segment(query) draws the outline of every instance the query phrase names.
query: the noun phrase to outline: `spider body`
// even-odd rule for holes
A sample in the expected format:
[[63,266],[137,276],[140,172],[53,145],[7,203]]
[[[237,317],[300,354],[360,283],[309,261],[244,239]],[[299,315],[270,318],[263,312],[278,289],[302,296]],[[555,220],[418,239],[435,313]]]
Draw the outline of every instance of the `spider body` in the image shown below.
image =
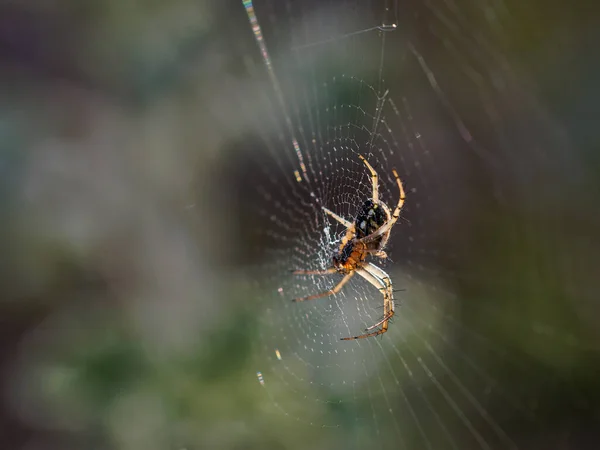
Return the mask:
[[[375,232],[383,225],[390,220],[391,215],[387,206],[381,203],[375,203],[372,199],[368,199],[362,205],[353,223],[353,226],[348,229],[346,235],[341,244],[339,253],[333,257],[333,265],[339,273],[345,274],[359,267],[365,260],[369,253],[377,254],[378,252],[385,256],[382,250],[386,243],[389,235],[389,231],[381,235],[374,235]],[[370,236],[375,236],[371,239],[365,239]]]
[[297,270],[293,272],[298,275],[321,275],[337,273],[345,276],[332,290],[306,297],[293,299],[297,302],[310,300],[335,294],[357,273],[378,289],[384,297],[384,315],[382,320],[368,328],[366,331],[375,330],[358,336],[342,338],[342,340],[360,339],[378,335],[387,332],[389,321],[394,314],[394,308],[392,284],[388,275],[381,269],[375,265],[365,260],[370,255],[382,258],[388,257],[384,250],[387,243],[393,226],[398,218],[405,199],[405,195],[402,183],[395,169],[393,171],[400,193],[398,203],[393,213],[385,203],[379,201],[378,175],[365,158],[358,155],[371,173],[372,197],[364,202],[360,208],[354,220],[350,222],[324,207],[324,212],[346,227],[347,231],[340,245],[338,253],[332,258],[332,267],[323,271]]

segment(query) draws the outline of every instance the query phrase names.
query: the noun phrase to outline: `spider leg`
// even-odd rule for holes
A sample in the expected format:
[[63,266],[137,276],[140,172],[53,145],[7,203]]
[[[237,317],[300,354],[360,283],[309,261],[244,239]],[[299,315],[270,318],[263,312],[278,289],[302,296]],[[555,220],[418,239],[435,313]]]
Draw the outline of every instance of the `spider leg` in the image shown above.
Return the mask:
[[292,271],[293,274],[298,275],[323,275],[337,273],[336,269],[332,267],[325,270],[296,270]]
[[330,210],[324,207],[322,207],[323,210],[334,219],[343,225],[347,228],[349,228],[353,226],[353,224]]
[[405,193],[402,182],[395,168],[392,171],[397,183],[399,190],[399,199],[395,209],[392,215],[392,220],[394,224],[398,220],[400,213],[405,201]]
[[378,177],[377,173],[374,169],[367,161],[362,155],[358,155],[359,157],[367,167],[371,174],[372,190],[372,198],[374,203],[379,203],[378,198]]
[[[380,326],[382,327],[372,332],[356,336],[343,338],[340,340],[350,340],[361,339],[376,336],[385,333],[388,329],[388,324],[390,319],[394,313],[393,299],[391,289],[391,282],[387,276],[388,282],[381,279],[369,271],[366,265],[362,268],[355,269],[356,274],[357,273],[382,292],[384,299],[384,317],[381,321],[367,329],[367,331]],[[377,268],[378,269],[385,274],[381,269]]]
[[391,280],[388,274],[382,269],[374,264],[369,262],[364,265],[363,268],[376,277],[383,281],[386,287],[387,288],[391,289],[392,285]]
[[[390,277],[388,275],[384,270],[371,263],[368,263],[362,268],[375,277],[386,286],[384,288],[380,288],[384,296],[384,315],[382,320],[366,329],[370,330],[383,324],[383,322],[389,320],[394,314],[394,308],[395,304],[393,300],[393,289]],[[386,301],[386,294],[389,301]]]
[[387,253],[385,251],[381,250],[378,251],[373,253],[372,252],[373,256],[375,256],[382,259],[387,259],[388,257]]
[[299,302],[311,300],[319,298],[324,297],[338,293],[347,282],[351,279],[355,272],[351,272],[346,275],[342,279],[334,288],[324,292],[310,296],[301,298],[297,298],[292,300],[294,302]]

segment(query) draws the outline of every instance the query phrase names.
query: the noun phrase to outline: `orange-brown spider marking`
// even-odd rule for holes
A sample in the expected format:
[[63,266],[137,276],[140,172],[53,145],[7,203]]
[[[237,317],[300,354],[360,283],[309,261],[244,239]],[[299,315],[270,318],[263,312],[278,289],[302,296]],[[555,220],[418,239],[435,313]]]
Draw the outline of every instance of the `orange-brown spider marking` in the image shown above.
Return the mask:
[[362,155],[358,155],[371,174],[372,196],[362,204],[357,215],[352,222],[323,207],[324,212],[341,224],[346,227],[346,234],[342,240],[337,254],[333,257],[332,266],[325,270],[316,271],[304,270],[296,270],[292,273],[299,275],[323,275],[337,273],[344,275],[341,281],[333,288],[325,292],[292,300],[298,302],[311,300],[337,294],[356,272],[382,293],[384,301],[384,318],[364,331],[377,330],[357,336],[341,338],[344,340],[362,339],[379,335],[387,332],[390,319],[394,316],[394,304],[392,283],[386,272],[372,263],[366,261],[367,256],[371,255],[383,259],[388,257],[384,250],[389,239],[392,228],[398,219],[405,200],[405,194],[401,180],[396,170],[392,170],[399,189],[399,200],[392,213],[387,205],[379,200],[378,177],[377,173]]

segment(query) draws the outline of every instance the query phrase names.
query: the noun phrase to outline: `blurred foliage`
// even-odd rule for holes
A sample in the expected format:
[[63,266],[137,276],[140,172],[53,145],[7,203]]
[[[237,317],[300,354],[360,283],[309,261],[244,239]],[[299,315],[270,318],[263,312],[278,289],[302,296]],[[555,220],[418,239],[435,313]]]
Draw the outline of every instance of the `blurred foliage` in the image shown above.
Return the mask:
[[[261,221],[244,215],[253,208],[243,204],[248,189],[218,169],[248,166],[226,150],[254,125],[247,111],[261,118],[268,100],[258,99],[260,60],[241,2],[111,0],[97,3],[74,1],[0,1],[0,210],[3,260],[1,320],[4,332],[0,355],[6,403],[1,412],[0,438],[9,448],[222,449],[350,448],[358,441],[388,448],[415,448],[421,430],[413,429],[398,442],[389,439],[395,424],[381,418],[377,429],[356,420],[356,410],[369,411],[371,398],[362,396],[353,403],[340,393],[301,384],[262,390],[256,375],[263,352],[258,337],[265,310],[258,309],[257,267],[234,267],[255,262],[239,255],[251,233],[230,232]],[[492,395],[474,381],[468,385],[484,399],[486,410],[503,419],[503,427],[520,435],[523,448],[552,448],[563,437],[564,448],[584,448],[596,439],[599,397],[597,244],[591,240],[600,223],[598,138],[593,111],[597,104],[597,63],[588,44],[597,33],[593,14],[581,13],[565,3],[507,2],[503,10],[457,5],[473,28],[505,46],[529,96],[541,96],[542,109],[558,117],[574,147],[547,152],[555,162],[541,161],[535,152],[508,156],[523,163],[504,186],[515,196],[499,208],[492,198],[493,184],[471,186],[480,203],[453,229],[441,230],[440,247],[454,245],[457,234],[467,245],[456,264],[444,268],[457,274],[450,284],[459,299],[454,313],[464,328],[489,336],[493,347],[509,352],[515,367],[508,367],[492,354],[478,354],[469,332],[443,338],[423,325],[402,339],[410,361],[429,357],[422,335],[446,351],[445,362],[460,378],[468,375],[457,348],[471,351],[479,366],[497,379]],[[434,63],[441,85],[456,86],[450,96],[474,124],[482,113],[446,61],[450,51],[432,39],[424,18],[433,13],[409,2],[401,16]],[[431,376],[389,392],[393,404],[425,394],[451,431],[459,428]],[[504,409],[506,391],[534,412],[536,425],[527,425]],[[445,436],[436,434],[438,417],[419,401],[423,430],[441,448]],[[534,141],[554,140],[548,122],[526,128]],[[504,99],[511,106],[500,110],[510,126],[511,112],[525,105],[517,89]],[[321,403],[306,402],[290,413],[284,408],[304,395],[327,399]],[[474,178],[503,178],[469,165]],[[398,406],[398,423],[409,423],[411,412]],[[537,179],[528,177],[539,166],[553,165]],[[314,418],[313,425],[298,423],[293,415]],[[439,384],[451,390],[452,380],[439,374]],[[341,66],[345,61],[332,59],[329,68]],[[294,368],[309,380],[306,367]],[[243,138],[236,151],[249,145]],[[273,12],[265,21],[278,22]],[[267,134],[273,125],[264,119]]]

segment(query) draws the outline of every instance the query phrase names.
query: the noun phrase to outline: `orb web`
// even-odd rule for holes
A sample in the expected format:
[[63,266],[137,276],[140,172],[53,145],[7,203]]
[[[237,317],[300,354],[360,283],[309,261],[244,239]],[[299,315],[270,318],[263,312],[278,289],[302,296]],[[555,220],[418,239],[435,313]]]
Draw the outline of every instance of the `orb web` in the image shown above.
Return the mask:
[[[253,174],[247,209],[254,218],[255,263],[245,271],[255,299],[250,306],[258,311],[256,373],[271,413],[312,426],[338,428],[351,431],[345,438],[349,448],[363,448],[376,440],[406,448],[516,448],[514,417],[529,430],[539,429],[535,395],[530,384],[541,368],[514,351],[482,322],[481,327],[464,318],[485,311],[484,317],[503,315],[505,326],[541,330],[563,342],[567,339],[541,317],[537,325],[484,298],[482,305],[458,303],[457,283],[466,280],[486,281],[510,289],[511,279],[462,269],[472,230],[462,226],[466,214],[483,206],[485,200],[473,186],[482,186],[499,205],[507,203],[512,184],[497,181],[507,178],[522,184],[525,174],[508,168],[515,156],[502,150],[513,144],[498,117],[502,92],[497,86],[510,82],[499,57],[474,30],[465,30],[465,17],[448,1],[442,6],[424,5],[432,18],[428,30],[443,43],[445,59],[471,82],[470,98],[461,100],[476,105],[495,140],[484,143],[474,137],[438,77],[409,34],[401,31],[401,13],[397,2],[340,2],[323,6],[294,1],[243,2],[255,40],[248,35],[243,45],[249,70],[264,88],[260,105],[253,104],[258,149],[248,159],[247,171]],[[386,259],[369,258],[391,276],[396,312],[385,335],[347,342],[339,338],[357,335],[382,319],[383,298],[376,288],[357,275],[337,294],[296,304],[292,299],[331,290],[342,278],[341,274],[297,275],[292,271],[329,269],[347,229],[324,212],[324,207],[352,223],[364,201],[372,197],[371,176],[359,155],[363,155],[379,174],[379,198],[393,210],[400,198],[392,170],[396,168],[406,190],[406,202],[391,233]],[[482,73],[477,65],[491,61],[500,69],[492,77]],[[528,380],[521,386],[511,384],[514,379]],[[548,376],[543,385],[553,384],[555,376]],[[465,45],[465,36],[476,37]]]

